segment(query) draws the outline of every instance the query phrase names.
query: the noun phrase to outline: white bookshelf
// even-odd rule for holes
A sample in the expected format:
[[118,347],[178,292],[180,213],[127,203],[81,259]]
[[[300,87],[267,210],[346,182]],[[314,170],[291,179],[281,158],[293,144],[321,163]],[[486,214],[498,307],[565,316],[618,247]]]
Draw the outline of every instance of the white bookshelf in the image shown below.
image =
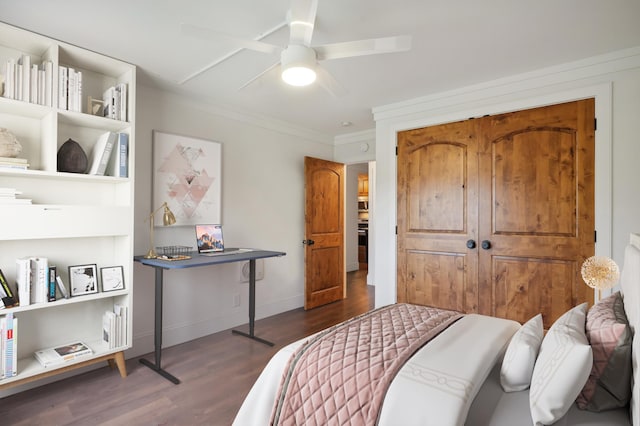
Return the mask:
[[[0,398],[6,395],[8,388],[105,360],[118,365],[121,375],[125,376],[123,351],[132,345],[133,243],[133,215],[136,69],[133,65],[5,24],[0,22],[0,74],[5,74],[5,64],[9,58],[16,60],[23,55],[29,55],[33,65],[49,59],[53,64],[53,106],[46,106],[0,97],[0,127],[5,127],[17,137],[24,148],[19,157],[29,159],[29,170],[0,169],[0,187],[15,188],[23,193],[19,197],[33,199],[32,205],[0,205],[0,267],[10,284],[15,284],[17,258],[32,256],[47,257],[50,265],[55,265],[65,284],[69,285],[68,266],[97,264],[98,275],[101,267],[123,266],[125,289],[111,292],[103,292],[100,284],[98,293],[43,303],[0,310],[0,317],[12,312],[19,321],[17,350],[18,360],[16,377],[0,379]],[[129,134],[128,178],[57,172],[57,151],[70,138],[79,143],[89,158],[93,144],[106,131]],[[87,98],[101,99],[105,90],[120,83],[127,83],[127,122],[88,114]],[[32,354],[37,350],[64,344],[80,339],[93,349],[93,354],[61,366],[43,368]],[[82,71],[82,112],[74,112],[58,108],[58,65]],[[128,306],[127,338],[124,346],[112,349],[102,342],[102,314],[113,309],[114,303]]]

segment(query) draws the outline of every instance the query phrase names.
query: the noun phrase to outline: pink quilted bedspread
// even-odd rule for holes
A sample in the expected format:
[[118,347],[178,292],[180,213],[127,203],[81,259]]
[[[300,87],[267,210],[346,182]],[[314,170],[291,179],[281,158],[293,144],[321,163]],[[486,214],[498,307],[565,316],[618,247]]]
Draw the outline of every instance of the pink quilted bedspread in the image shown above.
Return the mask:
[[337,325],[313,336],[293,354],[286,368],[280,385],[271,419],[271,425],[372,425],[376,423],[387,389],[400,368],[418,349],[463,315],[458,312],[408,304],[396,304],[377,309]]

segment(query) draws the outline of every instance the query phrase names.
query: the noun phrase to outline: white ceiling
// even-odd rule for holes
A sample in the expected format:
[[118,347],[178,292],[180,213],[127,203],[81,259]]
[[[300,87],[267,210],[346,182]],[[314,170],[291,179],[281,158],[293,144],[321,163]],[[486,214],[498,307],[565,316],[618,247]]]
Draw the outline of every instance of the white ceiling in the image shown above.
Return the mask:
[[[278,79],[262,79],[238,92],[239,87],[274,63],[278,58],[254,51],[243,51],[183,85],[176,83],[199,69],[235,50],[225,42],[205,42],[181,34],[180,23],[188,23],[251,39],[286,21],[290,0],[108,0],[0,0],[0,20],[54,38],[135,64],[139,67],[138,81],[195,96],[222,107],[285,121],[332,136],[374,128],[371,108],[460,87],[640,45],[640,1],[632,0],[318,0],[318,10],[312,45],[407,34],[413,37],[412,51],[327,61],[322,64],[349,92],[336,99],[316,85],[304,88],[288,87]],[[283,46],[287,45],[288,31],[286,26],[263,41]],[[354,123],[348,127],[341,126],[346,121]]]

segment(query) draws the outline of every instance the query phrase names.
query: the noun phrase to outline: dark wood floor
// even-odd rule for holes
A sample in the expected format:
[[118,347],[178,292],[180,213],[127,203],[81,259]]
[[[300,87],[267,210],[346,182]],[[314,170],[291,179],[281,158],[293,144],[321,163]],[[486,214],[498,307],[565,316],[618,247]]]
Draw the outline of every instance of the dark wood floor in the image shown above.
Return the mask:
[[366,270],[348,273],[348,299],[308,311],[298,309],[267,318],[256,322],[256,335],[276,343],[274,348],[225,331],[162,350],[162,367],[183,381],[180,385],[175,385],[139,363],[137,358],[127,360],[128,378],[122,379],[116,371],[111,371],[107,367],[14,395],[0,400],[0,425],[230,425],[245,396],[271,356],[284,345],[373,308],[373,288],[366,285]]

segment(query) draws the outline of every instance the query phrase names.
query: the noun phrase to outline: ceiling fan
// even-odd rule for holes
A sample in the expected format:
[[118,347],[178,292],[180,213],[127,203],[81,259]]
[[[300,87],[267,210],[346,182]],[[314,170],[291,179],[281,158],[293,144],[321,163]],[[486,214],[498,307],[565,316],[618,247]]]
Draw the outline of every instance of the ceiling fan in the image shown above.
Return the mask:
[[[179,84],[183,84],[210,69],[244,49],[252,50],[277,56],[281,59],[239,88],[244,88],[263,76],[280,70],[281,78],[288,84],[295,86],[306,86],[317,80],[322,87],[335,96],[341,96],[346,92],[339,82],[317,62],[328,60],[367,55],[406,51],[411,48],[411,36],[405,35],[311,46],[318,0],[292,0],[287,20],[254,39],[244,39],[205,28],[183,23],[180,28],[183,34],[201,39],[217,41],[223,39],[235,46],[234,51],[184,78]],[[290,34],[288,46],[281,47],[260,40],[288,25]]]

